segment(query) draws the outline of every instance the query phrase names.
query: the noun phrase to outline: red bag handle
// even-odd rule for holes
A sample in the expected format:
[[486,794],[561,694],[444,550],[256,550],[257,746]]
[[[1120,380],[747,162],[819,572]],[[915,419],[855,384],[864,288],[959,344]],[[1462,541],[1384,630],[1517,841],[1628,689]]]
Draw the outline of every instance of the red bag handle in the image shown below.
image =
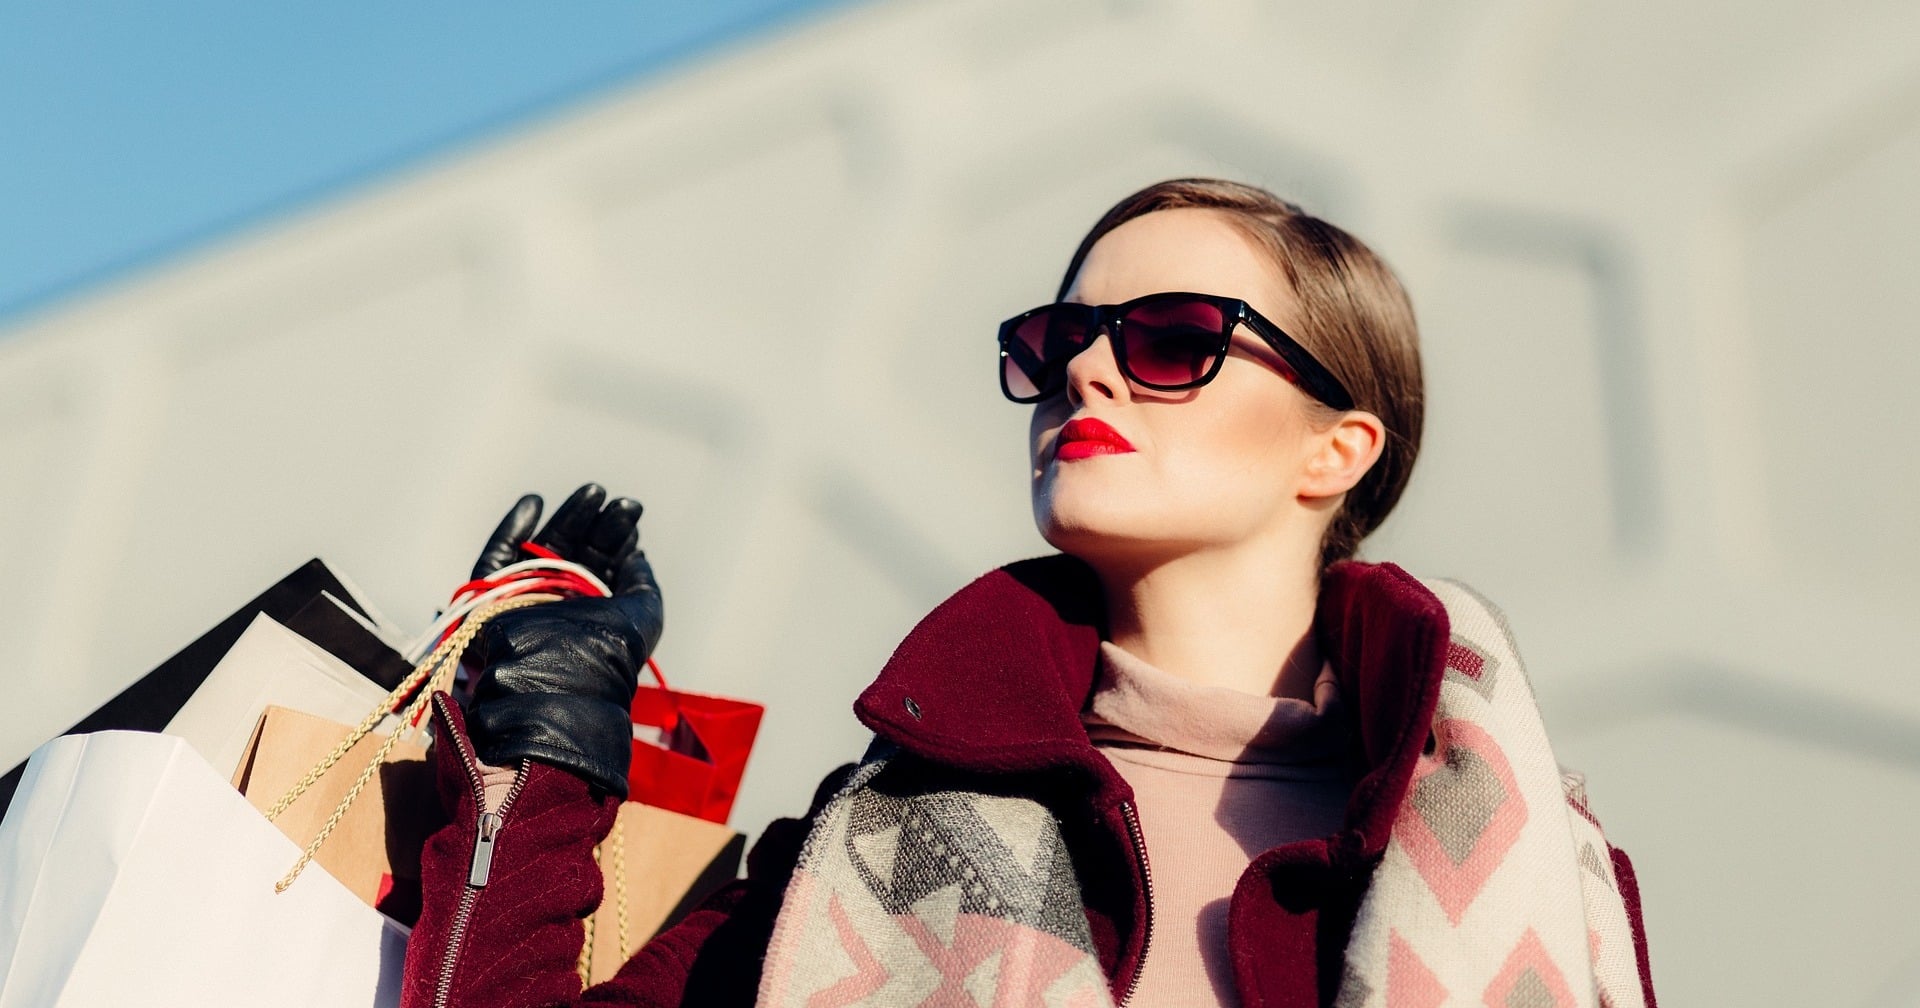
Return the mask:
[[671,731],[678,727],[679,721],[682,716],[678,696],[672,689],[665,678],[663,672],[655,659],[650,656],[646,661],[646,667],[653,675],[658,682],[672,709],[667,724],[661,726],[663,731]]

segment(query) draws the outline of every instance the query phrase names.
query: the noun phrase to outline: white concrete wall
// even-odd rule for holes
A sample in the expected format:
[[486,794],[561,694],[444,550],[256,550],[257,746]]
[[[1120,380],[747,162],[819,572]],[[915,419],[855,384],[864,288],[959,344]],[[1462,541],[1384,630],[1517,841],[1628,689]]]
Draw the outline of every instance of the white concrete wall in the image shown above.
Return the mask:
[[858,8],[676,74],[58,308],[0,335],[0,518],[15,576],[0,582],[0,764],[11,763],[299,560],[321,554],[357,578],[393,618],[415,625],[459,577],[498,513],[525,488],[557,497],[587,477],[645,497],[645,534],[671,602],[662,662],[685,685],[764,698],[771,714],[737,814],[745,829],[801,808],[817,775],[864,744],[846,704],[921,612],[977,572],[1042,548],[1026,517],[1022,411],[998,400],[990,342],[995,321],[1047,298],[1077,237],[1110,202],[1139,184],[1175,174],[1225,173],[1289,193],[1367,238],[1408,278],[1424,321],[1432,401],[1427,447],[1408,500],[1368,554],[1473,582],[1511,611],[1564,761],[1588,770],[1598,812],[1639,864],[1660,991],[1669,1005],[1920,1004],[1920,877],[1908,847],[1920,823],[1920,693],[1914,685],[1920,358],[1914,264],[1920,252],[1920,9],[1909,3],[1389,0],[1355,3],[1135,0],[897,0]]

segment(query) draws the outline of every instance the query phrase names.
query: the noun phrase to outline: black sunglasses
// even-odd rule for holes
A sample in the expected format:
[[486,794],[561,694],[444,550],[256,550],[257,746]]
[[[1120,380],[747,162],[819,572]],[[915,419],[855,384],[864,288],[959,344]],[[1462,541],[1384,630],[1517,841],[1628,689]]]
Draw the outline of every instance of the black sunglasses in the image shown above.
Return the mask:
[[1241,299],[1188,292],[1154,293],[1113,306],[1060,302],[1036,308],[1003,322],[999,329],[1002,391],[1015,403],[1035,403],[1064,389],[1068,361],[1091,344],[1103,330],[1109,334],[1114,357],[1122,375],[1139,386],[1158,391],[1178,391],[1203,386],[1217,376],[1229,348],[1233,328],[1244,323],[1278,353],[1292,371],[1292,382],[1313,398],[1337,410],[1353,409],[1353,400],[1339,381],[1297,342]]

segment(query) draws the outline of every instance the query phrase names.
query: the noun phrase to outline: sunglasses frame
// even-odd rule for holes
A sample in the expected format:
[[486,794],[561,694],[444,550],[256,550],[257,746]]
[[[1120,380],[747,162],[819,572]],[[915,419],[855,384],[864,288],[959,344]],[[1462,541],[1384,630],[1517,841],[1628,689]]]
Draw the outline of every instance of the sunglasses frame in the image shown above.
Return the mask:
[[[1058,374],[1065,376],[1065,363],[1090,346],[1104,330],[1120,371],[1127,380],[1149,390],[1171,392],[1203,387],[1217,376],[1228,354],[1234,329],[1243,323],[1279,355],[1293,371],[1294,384],[1311,397],[1338,411],[1354,409],[1353,400],[1340,381],[1298,342],[1240,298],[1192,292],[1176,291],[1153,293],[1117,304],[1091,306],[1073,302],[1057,302],[1031,309],[1001,323],[998,333],[1001,390],[1008,400],[1022,405],[1042,401],[1064,388],[1064,380],[1027,397],[1015,396],[1008,384],[1009,347],[1019,327],[1033,317],[1067,307],[1079,312],[1092,311],[1093,319],[1087,343],[1061,361]],[[1126,314],[1145,303],[1165,299],[1204,302],[1220,310],[1224,322],[1219,345],[1206,372],[1194,380],[1167,385],[1148,382],[1138,377],[1129,366],[1123,330]]]

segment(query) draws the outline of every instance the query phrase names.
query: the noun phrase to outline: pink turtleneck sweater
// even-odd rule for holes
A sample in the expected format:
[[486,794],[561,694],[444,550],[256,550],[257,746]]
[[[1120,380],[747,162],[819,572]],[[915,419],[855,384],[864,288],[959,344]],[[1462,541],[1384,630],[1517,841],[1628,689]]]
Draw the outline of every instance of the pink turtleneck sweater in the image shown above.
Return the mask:
[[1261,696],[1192,683],[1162,671],[1109,642],[1101,645],[1101,679],[1083,717],[1090,738],[1133,788],[1153,879],[1153,934],[1133,1003],[1145,1006],[1238,1006],[1227,945],[1227,912],[1234,887],[1253,857],[1279,844],[1331,834],[1341,827],[1351,782],[1341,758],[1345,743],[1337,687],[1330,669],[1324,669],[1315,684],[1313,701]]

